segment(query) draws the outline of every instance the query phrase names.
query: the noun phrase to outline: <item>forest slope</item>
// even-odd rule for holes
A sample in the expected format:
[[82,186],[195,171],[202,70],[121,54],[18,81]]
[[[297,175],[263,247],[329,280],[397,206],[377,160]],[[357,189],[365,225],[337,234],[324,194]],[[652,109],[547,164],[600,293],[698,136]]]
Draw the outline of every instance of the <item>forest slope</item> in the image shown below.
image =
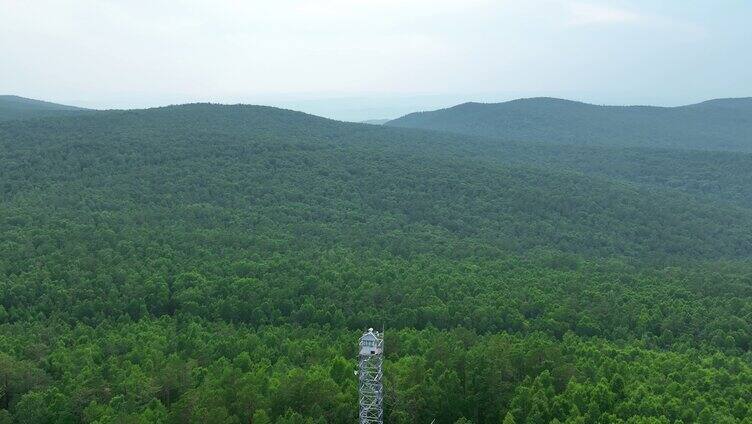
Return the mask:
[[675,107],[628,106],[602,106],[551,98],[531,98],[491,104],[467,103],[435,111],[413,113],[386,123],[390,126],[427,129],[521,141],[537,141],[547,143],[593,145],[621,147],[649,147],[752,152],[752,98],[720,99],[687,106]]
[[552,151],[531,158],[493,140],[424,131],[338,122],[270,107],[199,105],[0,122],[0,423],[345,423],[357,420],[357,391],[353,359],[359,330],[374,325],[387,326],[386,413],[389,423],[521,422],[707,422],[742,423],[750,415],[752,327],[751,213],[741,202],[705,201],[700,192],[620,182],[607,175],[594,177],[546,165]]
[[0,121],[19,119],[23,119],[52,116],[63,116],[77,114],[88,111],[86,109],[43,101],[30,99],[12,95],[0,95]]
[[621,255],[636,258],[738,258],[752,255],[751,215],[748,210],[723,204],[705,204],[678,191],[650,192],[635,187],[573,173],[545,171],[536,168],[501,165],[464,158],[448,148],[459,140],[428,133],[403,132],[365,125],[340,123],[299,113],[263,107],[194,105],[133,112],[114,112],[75,119],[52,119],[0,125],[4,206],[24,205],[26,215],[41,211],[33,221],[35,226],[50,220],[49,206],[62,214],[96,213],[102,208],[111,211],[110,217],[127,220],[148,214],[148,225],[195,225],[194,218],[205,213],[212,227],[220,217],[248,227],[292,236],[302,231],[305,241],[326,246],[355,245],[399,251],[396,243],[415,243],[410,253],[448,249],[459,253],[469,248],[495,252],[520,253],[532,249],[549,248],[595,256]]
[[748,208],[752,207],[752,160],[751,153],[655,148],[625,148],[572,145],[557,145],[541,143],[488,140],[484,142],[468,136],[463,142],[468,145],[477,145],[479,160],[509,165],[530,166],[553,170],[572,171],[601,178],[606,178],[639,186],[644,188],[675,189],[706,202],[729,202]]

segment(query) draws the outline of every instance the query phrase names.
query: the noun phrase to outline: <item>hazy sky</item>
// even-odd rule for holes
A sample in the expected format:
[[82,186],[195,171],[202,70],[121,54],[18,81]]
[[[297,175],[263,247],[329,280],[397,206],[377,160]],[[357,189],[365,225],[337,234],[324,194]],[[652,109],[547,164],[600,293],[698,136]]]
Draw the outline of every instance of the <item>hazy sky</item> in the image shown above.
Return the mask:
[[417,109],[429,109],[469,100],[496,101],[543,95],[610,104],[683,104],[716,97],[752,96],[752,1],[695,0],[629,1],[509,0],[214,0],[210,1],[110,0],[0,0],[0,94],[10,94],[100,108],[140,107],[194,101],[236,102],[282,105],[342,119],[393,117]]

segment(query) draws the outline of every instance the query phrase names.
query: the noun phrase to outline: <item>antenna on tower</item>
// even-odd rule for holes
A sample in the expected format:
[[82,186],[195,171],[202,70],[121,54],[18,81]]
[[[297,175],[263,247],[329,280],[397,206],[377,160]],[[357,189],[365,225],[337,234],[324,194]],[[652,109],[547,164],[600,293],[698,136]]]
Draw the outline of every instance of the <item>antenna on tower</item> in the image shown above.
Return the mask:
[[359,424],[383,424],[383,387],[382,380],[383,374],[382,370],[384,341],[383,334],[373,330],[373,328],[369,328],[361,337],[359,341],[359,365],[358,369],[359,383]]

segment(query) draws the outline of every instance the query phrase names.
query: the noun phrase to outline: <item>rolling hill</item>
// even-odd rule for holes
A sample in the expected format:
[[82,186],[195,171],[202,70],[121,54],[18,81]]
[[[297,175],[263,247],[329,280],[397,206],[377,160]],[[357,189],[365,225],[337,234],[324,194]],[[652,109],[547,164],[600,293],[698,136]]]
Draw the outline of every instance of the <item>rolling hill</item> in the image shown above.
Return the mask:
[[96,201],[85,196],[100,191],[99,203],[121,205],[119,212],[153,212],[156,216],[191,216],[184,208],[199,207],[242,220],[290,236],[306,227],[314,231],[304,239],[322,246],[354,245],[398,251],[396,244],[414,236],[418,251],[432,251],[457,242],[455,252],[462,251],[469,236],[476,248],[518,253],[537,248],[550,248],[598,256],[622,255],[632,257],[736,257],[752,255],[752,237],[744,229],[752,225],[752,216],[744,209],[718,205],[709,206],[679,192],[655,193],[619,183],[572,173],[474,160],[474,151],[461,153],[462,138],[331,121],[295,112],[262,107],[199,104],[142,111],[112,112],[77,118],[0,124],[5,195],[10,201],[37,198],[40,212],[60,203],[60,210]]
[[671,148],[752,152],[752,98],[724,99],[713,100],[693,105],[676,107],[624,106],[602,106],[551,98],[531,98],[492,104],[467,103],[438,111],[413,113],[386,123],[390,126],[426,129],[520,141],[537,141],[546,143],[630,147]]
[[[752,371],[747,359],[752,348],[752,214],[742,190],[748,157],[685,152],[542,145],[428,131],[332,121],[302,113],[263,106],[196,104],[0,122],[0,385],[0,422],[262,423],[353,422],[357,419],[357,380],[353,377],[355,344],[363,327],[386,326],[385,380],[388,422],[617,422],[739,422],[747,415]],[[732,187],[718,196],[702,185]]]
[[23,119],[52,116],[62,116],[82,113],[88,111],[87,109],[30,99],[12,95],[0,95],[0,121],[19,119]]

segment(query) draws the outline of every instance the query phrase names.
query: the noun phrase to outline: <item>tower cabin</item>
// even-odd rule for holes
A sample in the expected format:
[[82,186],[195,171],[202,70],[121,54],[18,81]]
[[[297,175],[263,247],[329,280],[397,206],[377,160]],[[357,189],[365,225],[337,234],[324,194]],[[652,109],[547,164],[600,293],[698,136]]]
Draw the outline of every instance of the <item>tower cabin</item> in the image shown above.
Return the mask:
[[359,355],[363,356],[380,355],[383,351],[383,336],[377,331],[374,332],[373,328],[369,328],[368,331],[363,334],[360,339],[360,350]]

